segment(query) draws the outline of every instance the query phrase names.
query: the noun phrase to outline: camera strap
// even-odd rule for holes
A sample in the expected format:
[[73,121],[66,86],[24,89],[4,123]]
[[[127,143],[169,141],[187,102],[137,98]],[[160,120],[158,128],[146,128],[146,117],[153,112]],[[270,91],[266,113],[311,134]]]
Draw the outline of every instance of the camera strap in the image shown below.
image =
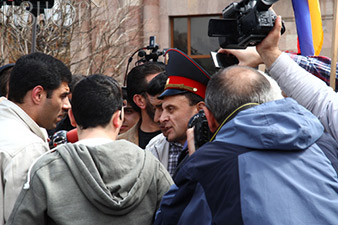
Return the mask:
[[236,109],[228,116],[225,118],[216,131],[213,135],[209,142],[213,141],[221,128],[223,127],[223,125],[235,117],[239,112],[250,108],[256,106],[260,104],[256,103],[247,103],[245,104],[244,104],[240,106]]

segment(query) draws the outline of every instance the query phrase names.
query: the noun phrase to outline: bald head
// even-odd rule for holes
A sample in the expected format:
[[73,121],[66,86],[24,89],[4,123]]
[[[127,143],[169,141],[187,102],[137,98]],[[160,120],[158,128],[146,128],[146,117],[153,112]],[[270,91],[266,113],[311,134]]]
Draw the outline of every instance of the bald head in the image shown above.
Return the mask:
[[241,66],[233,66],[225,69],[212,76],[212,77],[207,86],[205,102],[208,107],[213,114],[218,123],[220,123],[238,107],[248,103],[257,103],[259,104],[274,100],[274,96],[272,94],[272,89],[269,81],[259,72],[253,68]]
[[266,84],[261,87],[264,88],[270,88],[268,80],[264,77],[256,70],[249,67],[237,66],[233,66],[220,72],[220,78],[222,81],[222,86],[228,87],[228,91],[235,95],[240,96],[245,96],[249,95],[253,92],[257,91],[257,86],[260,84],[258,83],[262,83]]

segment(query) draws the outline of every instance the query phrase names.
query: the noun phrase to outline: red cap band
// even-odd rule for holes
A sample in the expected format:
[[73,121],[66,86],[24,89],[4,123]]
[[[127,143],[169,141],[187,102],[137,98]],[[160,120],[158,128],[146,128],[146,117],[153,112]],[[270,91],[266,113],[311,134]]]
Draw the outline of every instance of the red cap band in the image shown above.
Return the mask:
[[165,87],[165,91],[167,89],[177,89],[186,90],[198,95],[204,99],[205,97],[206,86],[203,84],[194,80],[185,77],[177,76],[169,76],[167,83]]

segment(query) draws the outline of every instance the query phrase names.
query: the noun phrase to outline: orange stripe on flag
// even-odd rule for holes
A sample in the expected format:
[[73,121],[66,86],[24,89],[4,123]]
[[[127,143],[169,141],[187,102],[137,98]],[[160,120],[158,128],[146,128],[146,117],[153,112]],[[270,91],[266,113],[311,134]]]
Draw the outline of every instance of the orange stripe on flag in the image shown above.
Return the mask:
[[323,34],[322,21],[321,16],[320,5],[318,0],[308,0],[309,9],[310,13],[311,21],[312,33],[313,41],[314,53],[315,55],[319,55],[322,48],[324,35]]

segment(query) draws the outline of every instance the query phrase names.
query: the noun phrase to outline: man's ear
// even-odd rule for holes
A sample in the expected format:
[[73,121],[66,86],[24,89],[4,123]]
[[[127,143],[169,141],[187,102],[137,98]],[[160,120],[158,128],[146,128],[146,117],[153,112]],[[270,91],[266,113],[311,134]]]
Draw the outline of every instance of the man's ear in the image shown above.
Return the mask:
[[140,108],[143,109],[147,108],[146,107],[146,101],[145,97],[144,97],[140,94],[135,94],[133,98],[134,103]]
[[115,112],[112,117],[112,121],[113,125],[115,128],[119,128],[121,127],[123,122],[123,117],[122,112],[123,111],[119,110]]
[[205,107],[205,102],[203,101],[201,101],[198,103],[197,103],[196,107],[197,105],[197,109],[198,111],[204,108],[202,107]]
[[192,112],[195,114],[199,112],[199,110],[203,109],[204,104],[205,105],[204,101],[202,101],[198,102],[195,106],[194,104],[193,110],[196,112]]
[[37,85],[39,86],[36,86],[32,89],[31,94],[31,98],[34,104],[40,104],[40,103],[43,98],[45,94],[46,96],[46,91],[44,89],[41,85]]
[[77,123],[76,123],[74,115],[72,109],[69,109],[68,111],[68,115],[72,126],[75,127],[77,126]]
[[204,105],[203,108],[205,115],[207,119],[209,128],[212,133],[214,133],[217,129],[219,127],[219,123],[218,123],[210,110]]

